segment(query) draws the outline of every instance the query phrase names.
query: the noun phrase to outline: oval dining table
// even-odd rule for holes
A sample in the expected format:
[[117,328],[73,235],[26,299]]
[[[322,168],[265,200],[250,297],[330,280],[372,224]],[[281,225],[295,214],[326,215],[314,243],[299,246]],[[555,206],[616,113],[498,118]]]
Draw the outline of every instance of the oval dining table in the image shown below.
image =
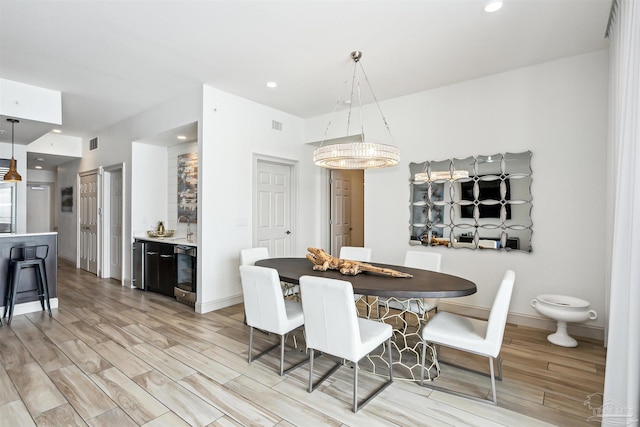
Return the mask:
[[300,276],[310,275],[348,281],[352,284],[354,293],[383,297],[410,298],[441,298],[460,297],[470,295],[477,291],[475,283],[469,280],[453,275],[437,272],[388,264],[372,263],[372,265],[411,274],[412,278],[401,278],[364,271],[355,276],[345,275],[336,270],[319,271],[313,270],[313,263],[305,258],[271,258],[258,261],[254,265],[277,269],[281,281],[298,285]]
[[[477,290],[475,283],[462,277],[438,272],[387,264],[371,263],[372,265],[411,274],[411,278],[394,277],[366,271],[353,276],[341,274],[338,270],[319,271],[313,270],[313,263],[306,258],[270,258],[257,261],[254,265],[277,269],[281,281],[293,285],[298,285],[300,277],[309,275],[347,281],[352,284],[354,293],[364,296],[356,302],[363,309],[358,312],[364,317],[372,317],[375,308],[377,315],[375,319],[389,324],[394,328],[393,351],[393,366],[394,378],[418,381],[421,361],[421,328],[428,319],[428,313],[423,310],[409,310],[409,307],[422,307],[422,298],[445,298],[462,297],[474,294]],[[382,375],[389,375],[383,371],[388,368],[385,353],[386,349],[382,348],[379,352],[371,354],[368,358],[370,371]],[[425,380],[435,379],[440,372],[435,349],[429,345],[431,353],[431,365],[425,367],[426,376]],[[405,308],[397,310],[389,307],[388,300],[393,300]]]

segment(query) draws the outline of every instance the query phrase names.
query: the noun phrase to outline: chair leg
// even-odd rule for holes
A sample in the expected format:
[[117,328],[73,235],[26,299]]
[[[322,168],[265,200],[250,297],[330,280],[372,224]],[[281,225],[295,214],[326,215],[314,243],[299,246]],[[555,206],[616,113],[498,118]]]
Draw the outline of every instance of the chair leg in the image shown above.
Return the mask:
[[32,268],[34,272],[36,281],[38,296],[40,302],[42,311],[45,311],[45,295],[40,267],[40,264],[35,264]]
[[357,394],[358,382],[358,362],[355,362],[353,367],[354,371],[353,395],[353,413],[357,412],[358,408]]
[[496,388],[494,370],[493,362],[493,358],[489,356],[490,369],[491,379],[492,397],[493,395],[492,403],[497,406]]
[[[40,274],[40,280],[43,293],[43,297],[46,302],[49,317],[52,317],[48,284],[46,272],[46,268],[44,260],[42,260],[39,265],[38,269]],[[43,311],[44,309],[44,302],[43,305]]]
[[12,278],[11,295],[11,299],[7,324],[11,326],[11,323],[14,311],[16,296],[17,298],[17,291],[21,270],[21,269],[18,265],[14,263],[12,267]]
[[309,359],[310,364],[309,367],[309,378],[308,391],[310,394],[313,390],[313,368],[314,354],[314,350],[310,348],[309,350],[310,354]]
[[251,364],[252,358],[252,350],[253,332],[253,327],[250,327],[249,336],[249,340],[248,359],[248,363]]
[[284,363],[285,343],[285,334],[281,335],[280,354],[280,376],[282,377],[284,374]]
[[[392,370],[391,366],[392,360],[391,353],[389,353],[390,369],[390,379],[381,385],[360,402],[358,402],[357,397],[358,375],[358,363],[354,361],[354,390],[353,394],[354,400],[353,411],[354,413],[366,406],[369,402],[393,383]],[[389,342],[390,345],[390,339]]]
[[9,265],[7,277],[7,285],[5,297],[5,304],[3,318],[6,318],[8,311],[11,299],[12,285],[12,280],[13,272],[12,263],[9,263]]

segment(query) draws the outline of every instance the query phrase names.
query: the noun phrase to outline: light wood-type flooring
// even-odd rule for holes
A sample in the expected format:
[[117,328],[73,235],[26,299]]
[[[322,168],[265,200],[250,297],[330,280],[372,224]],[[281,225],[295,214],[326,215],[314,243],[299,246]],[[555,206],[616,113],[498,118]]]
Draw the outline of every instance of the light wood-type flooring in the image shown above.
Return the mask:
[[[593,394],[592,409],[603,390],[605,355],[602,343],[582,340],[577,348],[567,349],[551,345],[545,339],[547,332],[508,324],[503,347],[503,381],[498,383],[498,407],[461,398],[404,381],[396,381],[357,414],[351,413],[352,369],[344,366],[311,395],[306,390],[308,364],[282,377],[277,374],[278,351],[247,365],[248,328],[244,325],[241,305],[201,315],[189,307],[161,295],[120,287],[117,281],[99,279],[64,262],[59,266],[58,285],[59,306],[50,318],[41,312],[14,316],[12,325],[0,327],[0,426],[7,426],[173,426],[191,425],[234,426],[378,426],[531,426],[552,424],[562,426],[598,425],[598,421],[586,421],[594,413],[585,402]],[[444,364],[439,385],[486,395],[489,389],[489,378]],[[442,359],[488,370],[486,359],[475,360],[467,355],[443,350]],[[376,387],[383,379],[363,372],[360,377],[361,396]],[[264,348],[279,338],[256,332],[255,350]],[[316,358],[316,371],[327,371],[334,361],[328,357]],[[307,357],[302,351],[291,348],[286,353],[287,363]]]

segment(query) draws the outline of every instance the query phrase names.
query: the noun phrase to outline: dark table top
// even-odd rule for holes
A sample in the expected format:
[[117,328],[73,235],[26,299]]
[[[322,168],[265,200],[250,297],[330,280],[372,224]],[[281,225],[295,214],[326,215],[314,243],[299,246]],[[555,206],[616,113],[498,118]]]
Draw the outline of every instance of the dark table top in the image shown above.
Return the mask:
[[343,275],[338,270],[317,271],[313,270],[313,263],[305,258],[271,258],[258,261],[254,265],[273,268],[277,270],[282,281],[298,285],[300,276],[310,275],[342,280],[351,282],[354,293],[386,297],[409,298],[436,298],[459,297],[474,294],[477,290],[475,284],[466,279],[448,274],[400,266],[375,263],[370,264],[379,267],[384,267],[411,274],[413,278],[397,278],[369,272],[362,272],[355,276]]

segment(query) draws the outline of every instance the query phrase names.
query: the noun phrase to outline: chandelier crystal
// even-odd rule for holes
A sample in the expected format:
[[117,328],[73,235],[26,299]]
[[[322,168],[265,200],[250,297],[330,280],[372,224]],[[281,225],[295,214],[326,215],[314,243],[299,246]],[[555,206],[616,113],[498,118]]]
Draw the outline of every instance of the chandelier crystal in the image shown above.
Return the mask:
[[[360,61],[363,52],[355,51],[350,54],[354,62],[354,66],[347,124],[347,136],[349,136],[349,131],[354,92],[357,92],[360,109],[361,123],[361,142],[340,143],[323,145],[324,139],[318,148],[314,150],[313,161],[318,166],[333,169],[370,169],[396,166],[399,162],[399,149],[394,145],[365,141],[364,126],[362,115],[362,101],[360,95],[360,84],[357,71],[358,64],[372,94],[374,100],[391,140],[393,140],[389,127],[362,66]],[[325,139],[329,127],[331,120],[325,131]]]

